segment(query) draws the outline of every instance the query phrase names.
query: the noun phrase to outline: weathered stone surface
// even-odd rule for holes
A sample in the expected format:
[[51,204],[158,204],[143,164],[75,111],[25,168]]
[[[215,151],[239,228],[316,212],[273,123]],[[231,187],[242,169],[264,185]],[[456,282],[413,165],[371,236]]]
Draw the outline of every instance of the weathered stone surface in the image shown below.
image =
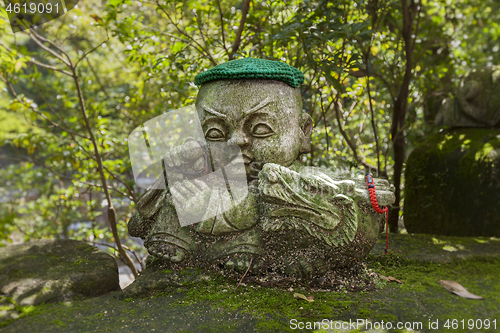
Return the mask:
[[[420,234],[391,234],[389,239],[390,251],[390,255],[394,256],[398,256],[405,259],[425,263],[430,263],[447,264],[463,260],[472,260],[479,257],[484,259],[493,258],[498,258],[500,254],[500,238],[492,237],[461,237],[443,236]],[[384,236],[383,241],[378,241],[370,253],[370,255],[383,255],[386,245]]]
[[180,270],[174,270],[168,267],[169,265],[156,259],[151,260],[153,261],[149,261],[147,266],[139,275],[132,284],[123,290],[122,298],[130,298],[145,297],[157,294],[166,290],[172,287],[184,287],[189,288],[212,280],[213,278],[212,274],[197,268],[187,268]]
[[[238,280],[227,280],[221,276],[215,281],[193,281],[190,271],[180,275],[192,282],[187,287],[174,284],[167,288],[163,286],[158,290],[144,289],[147,293],[139,294],[126,293],[131,286],[121,292],[113,292],[99,297],[65,303],[39,305],[30,313],[14,321],[7,322],[0,319],[0,329],[1,333],[36,332],[252,332],[318,332],[318,329],[292,329],[291,320],[307,323],[320,322],[325,319],[329,321],[368,319],[374,322],[391,322],[394,328],[398,322],[423,322],[423,330],[414,326],[414,332],[446,332],[445,323],[455,318],[476,319],[490,319],[490,332],[498,331],[498,324],[500,296],[500,240],[488,238],[456,237],[405,234],[390,236],[390,255],[384,255],[385,237],[381,238],[365,262],[378,273],[400,279],[404,284],[381,282],[374,292],[334,292],[316,291],[301,284],[293,285],[293,291],[282,285],[263,287],[243,282],[235,291]],[[474,294],[483,296],[485,300],[468,300],[447,292],[439,283],[439,279],[455,280]],[[292,296],[295,292],[314,297],[313,303]],[[434,330],[428,328],[429,322],[439,321],[439,328]],[[387,330],[359,330],[365,332],[387,332]],[[155,280],[156,276],[149,275],[147,281]],[[496,329],[491,322],[497,318]],[[448,251],[452,247],[459,251]],[[467,256],[456,255],[467,252]]]
[[411,233],[424,233],[457,236],[500,236],[500,131],[485,129],[456,129],[437,134],[418,146],[409,156],[406,169],[405,199],[404,216],[406,229]]
[[[246,79],[242,80],[215,80],[201,86],[196,102],[196,110],[206,143],[206,153],[191,141],[179,141],[180,148],[166,151],[164,160],[165,170],[178,169],[181,179],[168,177],[168,188],[160,191],[155,184],[137,203],[138,212],[129,220],[129,234],[145,240],[145,246],[150,254],[160,259],[174,264],[177,268],[221,265],[229,270],[245,270],[252,261],[251,271],[267,274],[271,273],[299,277],[321,275],[340,266],[355,265],[370,251],[383,227],[384,217],[372,210],[364,179],[351,179],[350,173],[344,174],[324,168],[307,167],[300,164],[300,154],[309,152],[311,139],[312,121],[309,115],[303,111],[300,89],[275,80]],[[228,171],[236,159],[241,159],[245,196],[235,204],[238,191],[227,192],[232,186]],[[376,179],[375,183],[380,207],[394,203],[394,187],[384,180]],[[224,168],[223,186],[213,187],[206,179]],[[220,147],[237,148],[242,157],[220,158]],[[203,167],[203,156],[211,156],[215,172]],[[180,216],[190,215],[199,222],[183,226]]]
[[115,260],[109,255],[83,242],[74,240],[60,240],[45,240],[4,247],[0,251],[0,297],[12,299],[17,305],[34,305],[42,303],[63,301],[84,296],[89,297],[102,295],[111,291],[120,290],[117,265]]
[[438,125],[443,125],[453,127],[469,127],[500,128],[500,66],[493,66],[484,68],[475,69],[470,72],[461,79],[454,98],[446,98],[443,102],[434,122]]

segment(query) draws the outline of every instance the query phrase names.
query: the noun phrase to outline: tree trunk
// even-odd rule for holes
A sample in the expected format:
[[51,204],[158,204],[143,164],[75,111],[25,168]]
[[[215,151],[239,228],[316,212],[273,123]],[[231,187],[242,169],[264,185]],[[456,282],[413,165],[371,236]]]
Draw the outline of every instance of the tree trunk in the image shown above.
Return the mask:
[[397,233],[401,198],[401,178],[403,170],[403,165],[405,158],[405,138],[404,131],[405,121],[408,105],[409,87],[412,75],[413,63],[413,47],[414,45],[412,35],[412,27],[416,12],[416,5],[414,0],[401,0],[402,6],[403,24],[402,33],[406,63],[405,64],[405,71],[402,83],[397,97],[394,104],[394,109],[391,128],[391,137],[393,141],[394,159],[394,169],[393,182],[395,186],[395,194],[396,200],[390,210],[389,217],[389,228],[392,233]]

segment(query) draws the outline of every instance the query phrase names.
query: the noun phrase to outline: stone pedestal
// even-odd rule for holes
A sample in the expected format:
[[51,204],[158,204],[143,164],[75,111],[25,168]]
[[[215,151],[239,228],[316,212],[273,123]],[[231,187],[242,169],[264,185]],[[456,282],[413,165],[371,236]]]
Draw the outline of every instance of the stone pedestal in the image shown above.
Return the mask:
[[409,233],[422,233],[459,236],[500,236],[500,130],[463,128],[445,131],[434,136],[415,148],[408,158],[405,177],[404,217],[405,225]]

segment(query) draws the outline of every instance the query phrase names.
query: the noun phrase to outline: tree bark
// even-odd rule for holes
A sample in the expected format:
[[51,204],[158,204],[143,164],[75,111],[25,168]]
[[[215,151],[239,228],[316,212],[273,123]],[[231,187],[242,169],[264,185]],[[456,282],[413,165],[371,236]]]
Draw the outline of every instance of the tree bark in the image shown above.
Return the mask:
[[238,50],[240,46],[242,33],[244,29],[244,27],[249,9],[250,4],[250,0],[243,0],[242,5],[242,15],[236,36],[234,42],[232,46],[231,51],[228,55],[229,60],[233,60],[235,54]]
[[405,140],[404,129],[407,110],[408,105],[409,87],[412,76],[413,58],[412,28],[416,10],[416,5],[414,0],[401,0],[403,20],[402,34],[404,46],[405,60],[405,70],[403,80],[397,97],[394,104],[394,109],[391,128],[391,137],[393,141],[394,159],[394,170],[393,181],[395,188],[395,194],[396,200],[390,209],[389,218],[389,228],[392,233],[397,233],[401,198],[401,179],[405,157]]

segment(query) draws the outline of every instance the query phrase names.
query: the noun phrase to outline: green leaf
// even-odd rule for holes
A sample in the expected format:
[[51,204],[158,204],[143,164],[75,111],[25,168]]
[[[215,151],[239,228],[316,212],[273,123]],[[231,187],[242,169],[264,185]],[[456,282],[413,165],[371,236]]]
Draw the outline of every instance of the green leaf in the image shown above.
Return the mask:
[[15,72],[17,72],[21,69],[23,65],[23,61],[20,59],[18,59],[15,65]]
[[331,74],[331,71],[329,70],[328,69],[325,73],[325,78],[329,84],[333,86],[338,92],[343,92],[342,87],[338,79],[334,78]]
[[116,7],[124,2],[124,0],[108,0],[108,3],[112,4],[111,5]]

